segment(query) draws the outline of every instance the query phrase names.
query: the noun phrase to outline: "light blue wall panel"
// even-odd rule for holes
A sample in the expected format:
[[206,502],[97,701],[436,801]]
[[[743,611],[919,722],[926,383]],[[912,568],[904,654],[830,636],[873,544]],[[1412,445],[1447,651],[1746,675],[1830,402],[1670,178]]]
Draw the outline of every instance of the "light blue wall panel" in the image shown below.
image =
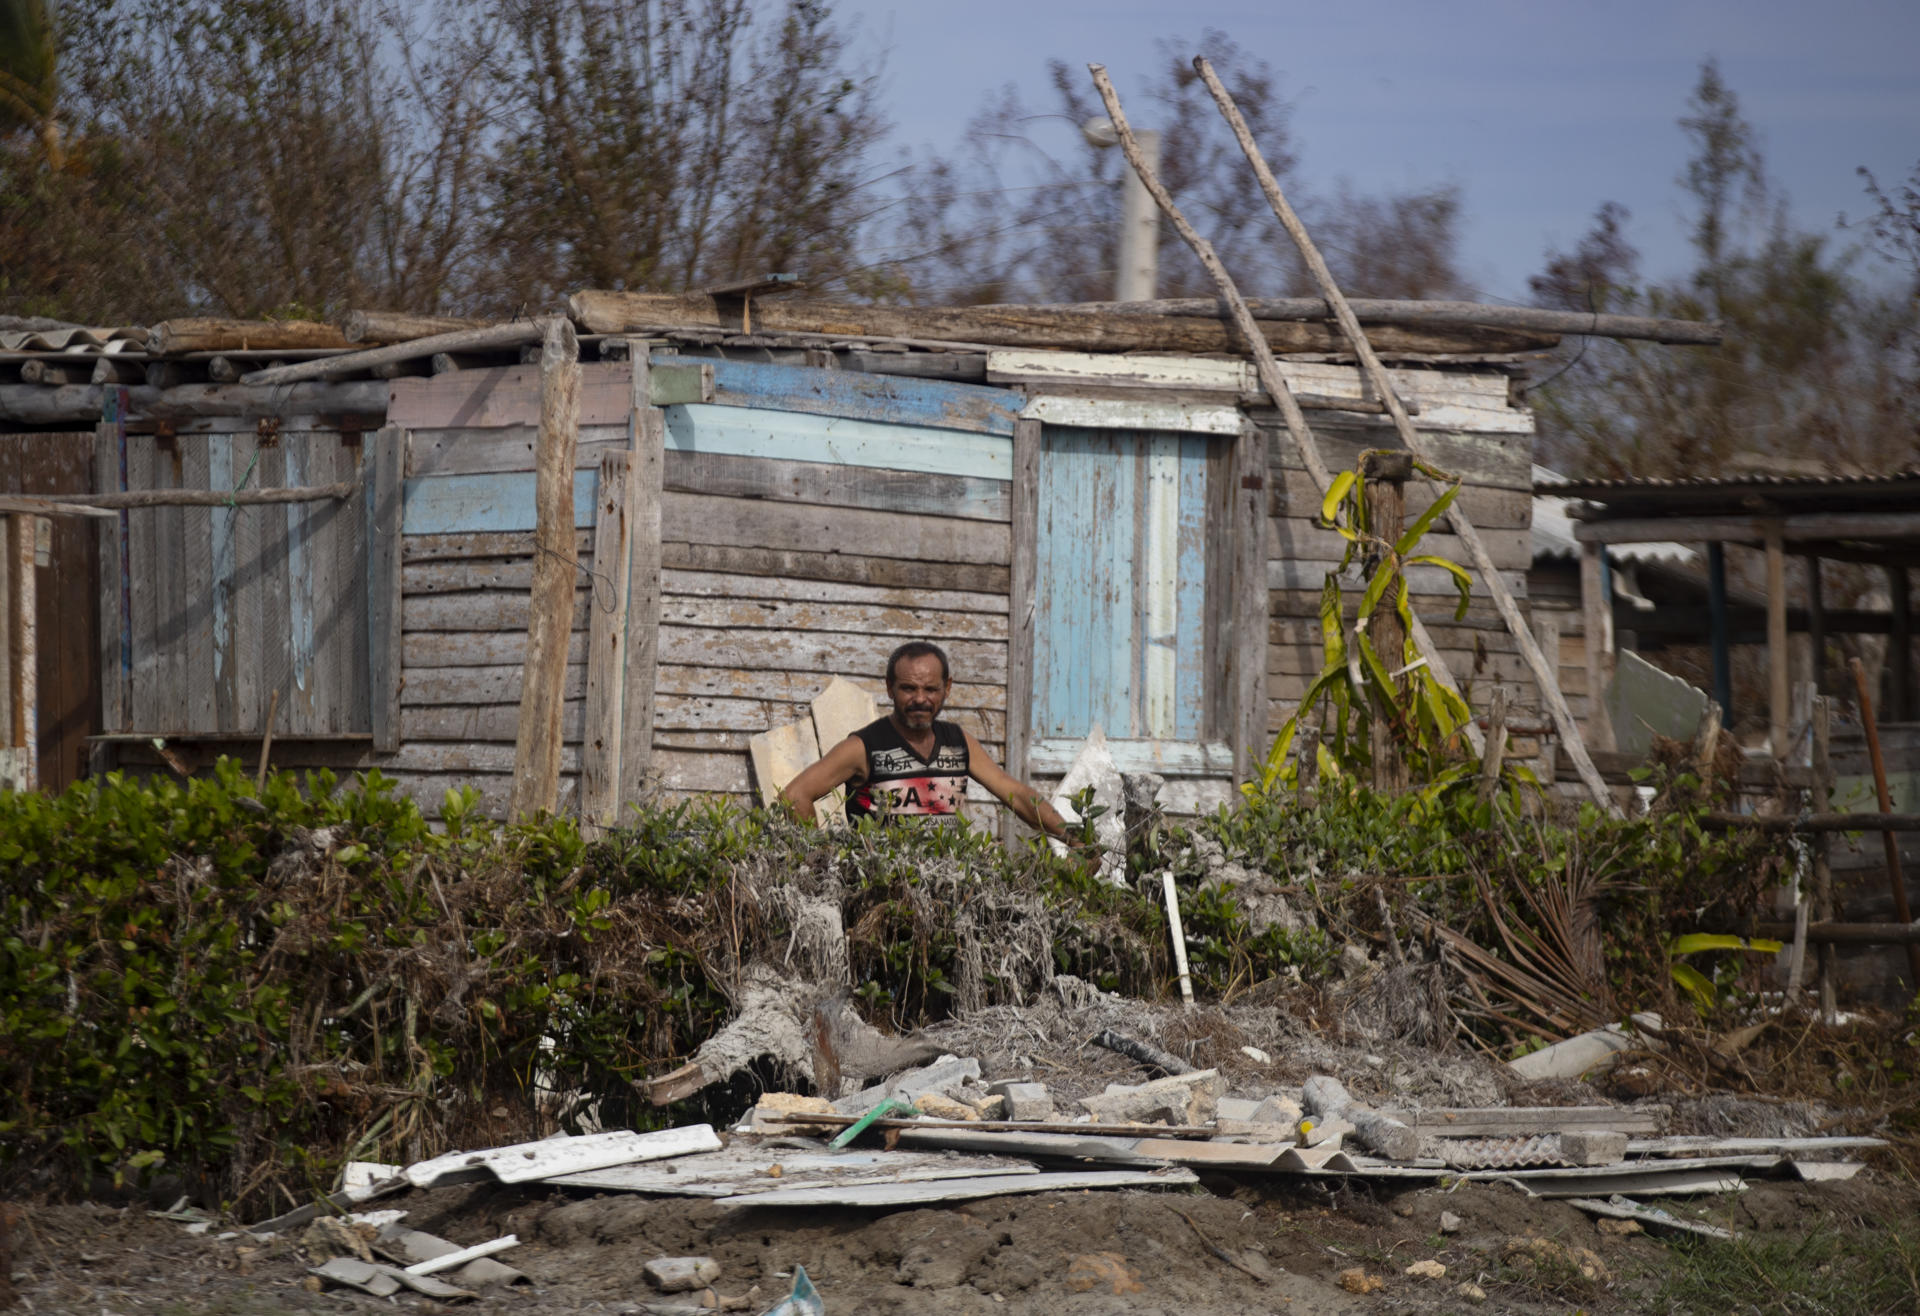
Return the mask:
[[1012,477],[1012,438],[792,412],[708,404],[691,404],[666,407],[667,446],[670,450],[827,463],[926,473],[1008,480]]
[[[535,475],[531,471],[481,474],[415,477],[405,481],[403,522],[405,534],[429,534],[530,531],[536,528]],[[594,525],[598,469],[577,470],[574,483],[574,524],[578,529]]]
[[1197,435],[1181,436],[1176,594],[1177,608],[1176,642],[1175,733],[1180,740],[1199,740],[1204,728],[1206,563],[1208,440]]
[[1010,437],[1024,398],[1016,391],[982,385],[776,364],[655,355],[657,365],[713,365],[716,401],[725,405],[828,415],[884,423],[978,432]]

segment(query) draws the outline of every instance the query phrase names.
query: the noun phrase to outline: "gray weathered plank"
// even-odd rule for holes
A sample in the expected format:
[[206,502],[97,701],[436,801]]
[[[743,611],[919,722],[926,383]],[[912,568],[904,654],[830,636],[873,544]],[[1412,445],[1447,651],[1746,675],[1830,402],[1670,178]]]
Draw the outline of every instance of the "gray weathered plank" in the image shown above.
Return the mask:
[[954,640],[969,639],[1006,641],[1008,631],[1007,618],[1002,614],[901,607],[759,599],[733,599],[666,595],[662,605],[662,624],[724,628],[856,631],[910,638],[928,637],[943,645]]
[[397,751],[403,733],[401,712],[402,664],[402,606],[403,576],[401,518],[408,435],[404,429],[390,425],[373,434],[368,459],[366,553],[367,655],[371,730],[376,751]]
[[[823,674],[815,672],[662,664],[658,684],[662,703],[669,695],[732,699],[764,699],[791,706],[794,718],[802,716],[811,699],[823,690],[833,675],[845,676],[873,696],[883,710],[890,707],[885,694],[883,677],[884,657],[869,670]],[[1006,685],[966,679],[958,672],[947,709],[980,709],[1003,713],[1007,706]]]
[[605,453],[600,463],[594,561],[611,565],[611,572],[592,576],[585,718],[579,803],[582,820],[607,826],[619,821],[621,758],[624,748],[625,681],[632,513],[632,494],[627,451]]
[[652,775],[656,680],[660,661],[660,619],[663,555],[665,419],[661,410],[651,405],[649,349],[642,340],[629,343],[630,366],[627,417],[631,442],[629,474],[631,518],[628,539],[626,639],[620,750],[620,776],[616,813],[638,802]]
[[[406,473],[408,477],[524,471],[533,471],[537,424],[486,428],[438,428],[412,431]],[[627,449],[627,425],[617,424],[582,426],[576,453],[576,469],[596,468],[601,454],[608,449]]]
[[668,490],[883,511],[997,521],[1007,521],[1007,481],[994,479],[857,466],[670,450],[665,454],[664,483]]
[[[218,727],[213,596],[212,508],[182,508],[182,607],[185,613],[184,631],[186,719],[182,725],[196,730]],[[184,488],[210,489],[209,436],[187,436],[178,440],[182,451]]]
[[[1041,427],[1039,421],[1021,420],[1014,430],[1014,474],[1010,486],[1010,568],[1012,576],[1008,597],[1010,623],[1007,634],[1007,771],[1019,781],[1027,781],[1031,740],[1035,645],[1034,619],[1037,573],[1038,504]],[[1002,839],[1012,847],[1019,833],[1011,819],[1003,826]]]
[[[1273,518],[1271,528],[1271,557],[1282,559],[1338,560],[1347,543],[1335,530],[1321,528],[1305,515]],[[1532,562],[1531,531],[1525,527],[1509,529],[1481,529],[1482,536],[1496,567],[1504,571],[1525,571]],[[1450,533],[1429,531],[1419,542],[1415,552],[1457,562],[1471,571],[1472,566],[1459,539]]]
[[1268,593],[1264,567],[1272,553],[1268,541],[1270,521],[1266,514],[1266,478],[1265,445],[1258,431],[1248,424],[1235,442],[1227,483],[1232,499],[1230,531],[1232,537],[1230,643],[1226,657],[1231,669],[1233,745],[1235,785],[1243,783],[1258,772],[1264,748],[1264,724],[1267,706]]
[[[232,661],[231,677],[232,723],[221,730],[260,732],[270,695],[262,690],[266,682],[263,657],[266,643],[261,626],[264,570],[262,533],[265,519],[279,510],[262,506],[232,508],[232,572],[226,612],[226,626]],[[227,441],[230,476],[227,488],[258,485],[258,438],[255,434],[236,433],[220,436]]]
[[[99,570],[98,614],[99,664],[102,710],[102,731],[110,733],[128,729],[127,703],[129,691],[123,664],[122,644],[127,635],[128,620],[123,614],[121,545],[128,513],[122,512],[114,520],[103,519],[96,529]],[[93,491],[99,493],[120,491],[121,452],[126,439],[122,421],[102,421],[95,433]]]
[[[1530,435],[1500,435],[1453,432],[1422,434],[1422,441],[1437,468],[1470,484],[1531,492],[1532,441]],[[1353,469],[1365,449],[1399,446],[1391,429],[1336,426],[1315,420],[1314,431],[1326,463],[1331,470]],[[1289,469],[1302,468],[1301,459],[1284,430],[1276,426],[1269,429],[1268,462]],[[1267,430],[1266,418],[1256,412],[1255,419]]]
[[[538,365],[522,365],[395,380],[391,386],[387,422],[410,429],[538,426],[540,419],[540,381]],[[579,424],[589,427],[626,424],[629,405],[629,368],[627,363],[588,363],[582,366]]]
[[810,551],[826,548],[910,560],[1005,565],[1010,561],[1009,529],[1005,524],[949,517],[905,517],[867,509],[817,507],[667,491],[662,498],[662,539],[668,541]]
[[[404,596],[402,607],[403,632],[446,631],[525,631],[530,617],[529,595],[505,589]],[[579,630],[587,625],[594,578],[586,576],[574,589],[570,629]]]
[[1010,585],[1009,566],[978,563],[959,563],[868,556],[850,552],[789,550],[748,546],[689,543],[682,541],[662,544],[662,563],[668,568],[761,575],[864,584],[893,588],[920,588],[1005,594]]

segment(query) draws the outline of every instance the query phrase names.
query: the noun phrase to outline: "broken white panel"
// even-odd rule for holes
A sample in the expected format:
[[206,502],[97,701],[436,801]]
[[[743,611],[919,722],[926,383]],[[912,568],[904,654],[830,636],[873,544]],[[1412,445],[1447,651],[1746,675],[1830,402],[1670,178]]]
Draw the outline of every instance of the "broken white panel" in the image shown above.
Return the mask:
[[821,755],[811,719],[772,728],[749,738],[749,751],[756,784],[763,806],[771,807],[782,789]]
[[[1097,876],[1117,885],[1125,880],[1125,810],[1122,778],[1107,745],[1103,728],[1097,724],[1090,732],[1081,751],[1057,789],[1052,804],[1071,828],[1081,821],[1070,797],[1091,787],[1093,804],[1105,809],[1094,821],[1094,837],[1103,855]],[[1064,858],[1069,852],[1064,842],[1049,840],[1055,854]]]
[[1815,1162],[1795,1161],[1791,1163],[1796,1176],[1803,1181],[1844,1181],[1853,1178],[1864,1167],[1862,1162]]
[[1139,1168],[1164,1166],[1166,1162],[1140,1153],[1134,1148],[1139,1139],[1111,1136],[952,1128],[915,1129],[908,1127],[897,1129],[900,1146],[943,1148],[962,1152],[997,1153],[1096,1164],[1121,1165]]
[[405,1169],[402,1165],[360,1161],[349,1161],[343,1169],[340,1188],[349,1191],[371,1188],[378,1184],[402,1175]]
[[1040,1172],[1033,1163],[996,1156],[956,1156],[907,1151],[797,1149],[740,1140],[723,1151],[650,1164],[628,1165],[558,1177],[545,1182],[570,1187],[664,1195],[717,1198],[804,1187],[840,1187],[878,1183],[910,1183],[1001,1175],[1026,1175]]
[[471,1299],[479,1296],[475,1292],[426,1276],[411,1274],[396,1267],[365,1262],[353,1257],[334,1257],[323,1265],[310,1268],[309,1273],[331,1283],[352,1287],[376,1297],[389,1297],[405,1287],[432,1297],[444,1299]]
[[414,1187],[429,1188],[493,1180],[503,1183],[530,1182],[583,1171],[718,1150],[722,1144],[710,1125],[702,1124],[644,1134],[626,1131],[557,1138],[475,1152],[454,1152],[409,1166],[404,1176]]
[[1588,1198],[1569,1198],[1568,1204],[1588,1213],[1609,1218],[1639,1221],[1650,1230],[1668,1230],[1730,1241],[1738,1236],[1733,1231],[1703,1222],[1681,1219],[1662,1209],[1644,1207],[1624,1197],[1616,1196],[1607,1201]]
[[1151,1171],[1125,1170],[1048,1172],[1029,1175],[1002,1175],[913,1184],[874,1184],[844,1187],[796,1189],[723,1198],[718,1203],[724,1207],[755,1206],[780,1207],[811,1206],[890,1206],[966,1200],[1013,1194],[1154,1187],[1185,1187],[1199,1182],[1195,1173],[1182,1167]]
[[1461,1176],[1472,1179],[1497,1179],[1514,1183],[1530,1196],[1545,1198],[1572,1198],[1608,1195],[1653,1196],[1740,1192],[1747,1188],[1737,1168],[1683,1168],[1654,1171],[1624,1171],[1617,1165],[1595,1175],[1576,1170],[1552,1172],[1483,1172]]

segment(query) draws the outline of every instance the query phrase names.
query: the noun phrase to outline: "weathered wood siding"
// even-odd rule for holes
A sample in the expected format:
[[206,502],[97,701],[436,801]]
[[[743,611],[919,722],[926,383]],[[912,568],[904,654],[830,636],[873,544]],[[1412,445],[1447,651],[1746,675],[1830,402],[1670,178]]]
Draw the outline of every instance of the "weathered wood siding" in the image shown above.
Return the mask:
[[[365,735],[370,721],[366,655],[365,510],[362,493],[348,498],[301,503],[216,507],[164,507],[127,511],[120,523],[130,577],[120,612],[127,639],[123,662],[131,679],[130,720],[108,709],[108,730],[145,737],[260,736],[277,691],[276,735],[296,738]],[[358,434],[311,430],[262,436],[250,431],[155,435],[126,436],[126,488],[141,490],[237,490],[337,484],[358,479],[363,447]]]
[[[48,563],[38,569],[36,587],[37,780],[43,790],[58,792],[88,772],[88,737],[99,730],[100,674],[98,634],[96,530],[88,520],[64,517],[52,519]],[[43,495],[83,492],[92,488],[94,434],[89,432],[0,434],[0,493]]]
[[[1504,581],[1525,610],[1528,606],[1528,569],[1531,563],[1531,472],[1533,427],[1531,414],[1511,404],[1508,376],[1494,371],[1405,369],[1393,371],[1396,388],[1421,407],[1415,421],[1440,469],[1463,480],[1458,504],[1480,532]],[[1293,713],[1308,684],[1323,666],[1319,613],[1323,583],[1344,554],[1345,540],[1314,523],[1322,501],[1278,415],[1254,412],[1268,436],[1272,556],[1268,564],[1271,610],[1268,733],[1276,732]],[[1512,638],[1482,588],[1476,588],[1466,617],[1454,619],[1457,594],[1450,575],[1440,569],[1415,567],[1407,575],[1414,606],[1476,708],[1486,706],[1498,685],[1519,708],[1538,710],[1540,696]],[[1369,418],[1308,413],[1329,469],[1353,469],[1368,448],[1400,446],[1389,423]],[[1360,396],[1357,372],[1346,366],[1290,366],[1296,388],[1339,396]],[[1442,521],[1423,541],[1421,551],[1472,567],[1463,547]],[[1409,522],[1431,504],[1431,493],[1418,477],[1405,487]],[[1356,565],[1339,578],[1348,596],[1348,624],[1363,583]]]
[[[882,700],[885,656],[905,639],[933,639],[947,649],[956,669],[950,714],[998,755],[1005,745],[1011,431],[1016,398],[1004,390],[894,379],[836,378],[829,372],[720,361],[713,402],[667,406],[660,551],[662,596],[651,786],[668,798],[698,794],[750,799],[749,737],[809,714],[809,702],[835,676],[847,676]],[[534,384],[510,371],[484,371],[463,390],[443,381],[397,381],[395,417],[412,423],[403,543],[402,750],[381,766],[433,813],[448,786],[472,783],[489,805],[504,804],[518,709],[531,557],[533,439]],[[587,365],[575,499],[581,568],[564,724],[563,806],[575,788],[585,709],[585,632],[608,579],[590,557],[598,454],[627,444],[626,366]],[[432,398],[399,396],[433,384]],[[680,364],[662,353],[658,369]]]

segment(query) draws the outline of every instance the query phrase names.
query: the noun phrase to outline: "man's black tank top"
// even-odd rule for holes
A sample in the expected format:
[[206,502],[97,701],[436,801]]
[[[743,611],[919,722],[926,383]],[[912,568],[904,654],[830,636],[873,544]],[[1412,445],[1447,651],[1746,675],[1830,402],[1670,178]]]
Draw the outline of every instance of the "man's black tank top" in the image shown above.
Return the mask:
[[945,817],[957,816],[965,795],[970,765],[965,731],[957,725],[936,720],[932,725],[936,742],[930,759],[923,760],[909,747],[889,717],[883,717],[855,732],[866,749],[867,778],[849,791],[846,806],[848,818],[909,815]]

